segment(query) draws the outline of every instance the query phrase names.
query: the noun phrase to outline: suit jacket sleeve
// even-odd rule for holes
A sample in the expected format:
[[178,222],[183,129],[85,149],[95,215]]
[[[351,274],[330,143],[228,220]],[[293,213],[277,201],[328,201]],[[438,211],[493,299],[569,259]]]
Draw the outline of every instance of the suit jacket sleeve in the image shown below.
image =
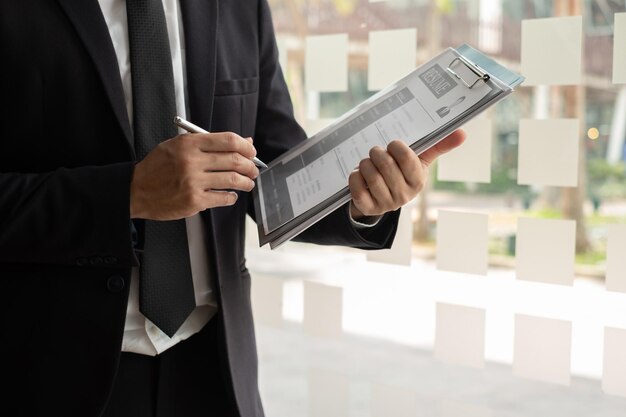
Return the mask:
[[[259,23],[260,77],[259,103],[255,136],[255,145],[262,159],[272,160],[298,143],[306,139],[306,134],[294,119],[292,104],[278,60],[278,54],[270,11],[266,0],[260,0]],[[347,207],[342,207],[320,221],[293,240],[312,242],[320,244],[350,246],[365,249],[389,248],[393,241],[398,223],[399,211],[386,214],[376,226],[356,230],[350,219]]]
[[129,190],[133,168],[132,161],[97,167],[62,168],[46,173],[0,173],[0,252],[0,263],[23,263],[93,266],[129,266],[137,264],[132,245],[129,209]]

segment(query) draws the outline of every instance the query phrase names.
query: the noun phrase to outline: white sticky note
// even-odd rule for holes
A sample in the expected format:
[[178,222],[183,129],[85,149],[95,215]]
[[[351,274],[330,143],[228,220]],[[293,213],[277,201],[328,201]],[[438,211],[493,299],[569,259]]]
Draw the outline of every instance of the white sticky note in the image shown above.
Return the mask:
[[513,375],[524,378],[565,385],[570,385],[570,374],[572,327],[571,322],[517,314],[515,318],[515,329]]
[[606,288],[610,291],[626,292],[626,258],[625,254],[626,248],[626,224],[613,224],[608,226],[607,252],[606,271]]
[[280,327],[283,323],[282,309],[283,307],[283,280],[279,278],[269,277],[253,277],[252,284],[251,298],[255,323],[275,327]]
[[485,334],[485,313],[484,309],[441,303],[437,303],[436,310],[436,325],[434,353],[436,358],[447,363],[475,368],[484,368]]
[[626,83],[626,13],[616,13],[614,16],[614,36],[613,73],[613,83],[618,83],[622,84]]
[[305,43],[305,86],[307,91],[327,92],[342,91],[347,91],[348,85],[348,34],[332,35],[308,36]]
[[439,210],[437,218],[437,225],[436,240],[437,244],[436,253],[436,265],[438,269],[447,271],[486,275],[488,267],[488,216],[484,214]]
[[448,401],[441,403],[441,417],[493,417],[494,415],[490,409],[472,404],[460,403]]
[[418,406],[416,393],[407,389],[378,384],[372,385],[371,406],[371,417],[416,417],[418,414]]
[[516,274],[518,279],[532,281],[573,286],[575,258],[575,244],[576,224],[575,220],[523,218],[518,219],[516,243]]
[[524,85],[528,86],[545,85],[573,85],[580,84],[582,79],[582,16],[569,16],[540,19],[524,20],[522,24],[521,72],[526,78]]
[[605,328],[604,343],[603,377],[602,382],[602,388],[605,393],[622,397],[626,397],[626,329],[609,328]]
[[338,339],[342,337],[343,289],[340,287],[331,286],[314,282],[304,281],[304,301],[303,326],[306,333],[312,336],[333,339]]
[[416,67],[417,51],[417,29],[411,28],[409,29],[402,29],[379,31],[373,31],[369,33],[368,89],[369,90],[379,90],[396,81],[406,75]]
[[412,219],[413,204],[409,204],[401,209],[397,232],[391,248],[379,250],[367,251],[367,260],[373,262],[410,266],[412,257],[413,226]]
[[491,160],[493,129],[492,128],[493,124],[491,120],[486,118],[477,118],[468,122],[463,127],[467,135],[466,141],[458,148],[439,157],[437,161],[437,176],[439,181],[452,181],[482,183],[489,183],[491,180]]
[[574,187],[578,185],[580,127],[578,119],[552,119],[544,120],[522,119],[519,126],[518,177],[518,183],[526,185]]
[[348,416],[349,410],[349,384],[346,376],[335,372],[325,370],[311,369],[308,374],[309,392],[309,417],[344,417]]

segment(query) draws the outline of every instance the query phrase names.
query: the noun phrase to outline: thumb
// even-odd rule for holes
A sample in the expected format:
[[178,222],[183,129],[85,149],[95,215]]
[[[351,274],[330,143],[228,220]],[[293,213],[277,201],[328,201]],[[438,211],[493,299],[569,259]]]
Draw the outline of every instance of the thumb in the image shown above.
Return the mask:
[[419,157],[422,161],[424,165],[429,166],[435,159],[441,155],[446,153],[459,146],[464,142],[466,138],[466,134],[462,129],[458,129],[431,148],[419,155]]

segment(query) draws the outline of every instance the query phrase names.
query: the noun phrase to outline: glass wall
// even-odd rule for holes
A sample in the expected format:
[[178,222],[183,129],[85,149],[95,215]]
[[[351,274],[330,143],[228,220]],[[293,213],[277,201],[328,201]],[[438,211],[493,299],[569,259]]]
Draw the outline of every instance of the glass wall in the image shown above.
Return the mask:
[[[253,275],[253,298],[260,362],[261,393],[268,416],[557,416],[626,416],[626,222],[626,2],[622,0],[385,0],[270,0],[282,65],[299,121],[311,135],[376,92],[379,87],[372,74],[409,56],[416,67],[444,49],[467,43],[529,78],[515,93],[467,125],[468,142],[431,167],[429,184],[417,199],[404,208],[393,250],[374,253],[290,243],[273,251],[258,246],[254,224],[248,227],[248,263]],[[313,88],[309,84],[314,71],[330,74],[329,88]],[[312,40],[339,34],[324,50],[311,50]],[[347,36],[347,47],[335,41]]]

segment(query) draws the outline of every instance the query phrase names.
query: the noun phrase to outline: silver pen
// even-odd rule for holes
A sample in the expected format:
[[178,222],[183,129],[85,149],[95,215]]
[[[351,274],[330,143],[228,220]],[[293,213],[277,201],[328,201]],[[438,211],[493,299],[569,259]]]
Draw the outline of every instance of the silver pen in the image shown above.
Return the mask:
[[[187,131],[191,133],[201,133],[205,134],[209,132],[177,115],[174,119],[174,123],[178,126]],[[266,164],[256,157],[253,157],[252,161],[254,162],[257,167],[264,168],[268,167]]]

